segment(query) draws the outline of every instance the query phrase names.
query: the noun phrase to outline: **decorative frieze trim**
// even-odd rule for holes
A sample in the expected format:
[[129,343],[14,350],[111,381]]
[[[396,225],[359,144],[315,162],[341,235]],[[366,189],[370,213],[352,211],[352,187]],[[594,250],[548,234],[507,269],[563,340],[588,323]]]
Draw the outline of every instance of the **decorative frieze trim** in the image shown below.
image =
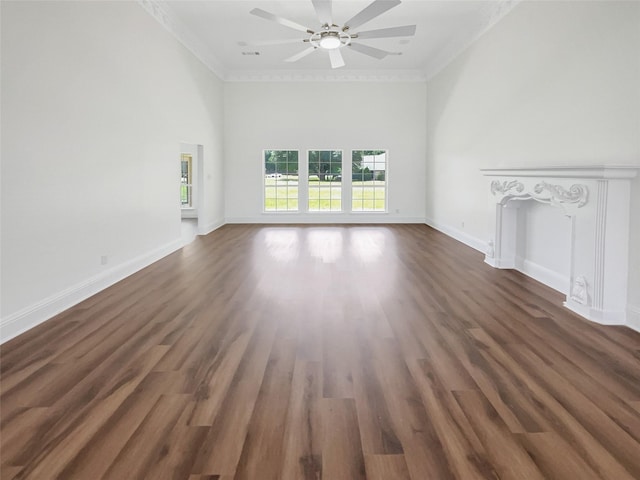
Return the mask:
[[501,182],[497,180],[491,181],[491,193],[495,195],[498,193],[504,195],[508,195],[512,190],[519,194],[524,190],[524,185],[520,182],[516,180],[510,181],[505,181]]
[[504,180],[506,181],[493,180],[490,185],[491,195],[502,197],[500,203],[513,199],[526,200],[531,199],[543,203],[559,206],[573,205],[578,208],[583,207],[588,202],[588,186],[581,184],[573,184],[568,189],[561,185],[548,183],[543,181],[534,184],[530,191],[525,191],[525,184],[517,180]]
[[560,185],[549,184],[545,182],[542,182],[535,185],[534,191],[536,195],[535,199],[539,201],[547,201],[550,203],[557,204],[568,203],[577,204],[578,208],[582,207],[588,202],[588,188],[586,185],[578,184],[574,184],[567,190]]
[[338,72],[321,70],[288,70],[277,70],[253,71],[240,70],[230,71],[224,79],[229,82],[384,82],[413,83],[426,81],[424,74],[418,70],[397,70],[375,71],[342,69]]

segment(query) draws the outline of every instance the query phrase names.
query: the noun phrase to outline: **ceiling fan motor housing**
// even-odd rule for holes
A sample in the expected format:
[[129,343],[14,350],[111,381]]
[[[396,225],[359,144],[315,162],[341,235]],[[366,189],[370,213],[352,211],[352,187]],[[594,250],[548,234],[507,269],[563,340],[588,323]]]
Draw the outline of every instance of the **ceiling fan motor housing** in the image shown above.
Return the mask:
[[347,33],[341,30],[335,25],[327,26],[325,30],[312,34],[309,40],[310,44],[317,48],[329,50],[340,48],[347,45],[351,42],[351,36]]

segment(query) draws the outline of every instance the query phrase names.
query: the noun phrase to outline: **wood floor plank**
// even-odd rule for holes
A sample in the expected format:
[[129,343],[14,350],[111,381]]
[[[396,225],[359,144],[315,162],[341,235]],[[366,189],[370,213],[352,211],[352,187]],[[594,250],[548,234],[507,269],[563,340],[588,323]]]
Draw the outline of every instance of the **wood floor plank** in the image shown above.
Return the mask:
[[369,480],[387,480],[391,479],[398,480],[410,480],[410,477],[404,456],[401,454],[383,455],[367,454],[365,457],[365,463],[367,478]]
[[[625,430],[636,442],[640,441],[640,417],[630,404],[619,397],[600,383],[589,372],[582,369],[568,359],[552,349],[545,343],[540,343],[530,350],[543,360],[580,392],[589,392],[589,399],[603,412],[621,428]],[[504,345],[505,350],[514,358],[518,358],[519,353],[513,345]]]
[[209,356],[213,358],[210,365],[205,368],[206,372],[202,375],[193,374],[197,378],[201,378],[196,391],[194,408],[187,422],[192,426],[211,426],[213,423],[245,352],[254,332],[255,320],[259,317],[254,314],[249,314],[252,319],[242,331],[233,332],[227,340],[215,354]]
[[478,437],[456,400],[452,391],[447,389],[434,370],[430,362],[422,360],[408,362],[411,373],[421,393],[425,408],[442,442],[447,460],[455,474],[455,478],[464,479],[468,478],[487,479],[499,478],[489,458],[482,442]]
[[336,312],[325,317],[322,339],[323,351],[323,397],[328,398],[354,398],[352,363],[355,345],[352,332],[344,328],[346,322],[342,312]]
[[304,359],[298,359],[295,364],[291,388],[287,418],[285,422],[284,443],[284,453],[281,474],[281,480],[317,480],[322,478],[322,452],[323,426],[320,402],[322,396],[321,373],[321,362],[309,362]]
[[[571,361],[582,370],[586,371],[606,388],[625,400],[631,400],[640,398],[640,383],[626,375],[621,376],[616,375],[609,365],[604,364],[599,357],[591,355],[580,346],[578,339],[574,342],[571,335],[559,329],[556,320],[552,318],[544,319],[539,318],[532,322],[527,322],[516,302],[494,301],[490,298],[485,298],[481,295],[474,294],[477,304],[482,306],[489,312],[498,316],[506,315],[514,320],[508,323],[504,322],[498,328],[495,321],[487,322],[482,326],[495,340],[500,334],[495,328],[506,329],[513,332],[514,340],[500,343],[516,343],[527,344],[534,350],[539,346],[551,346],[555,352]],[[573,324],[576,331],[581,331],[587,322],[586,320],[577,321],[572,314],[562,320]]]
[[482,393],[475,391],[459,391],[454,393],[455,397],[486,449],[491,463],[499,474],[499,478],[507,480],[528,480],[532,479],[544,480],[544,476],[523,447],[518,443],[517,438],[509,430],[496,411]]
[[321,402],[324,439],[323,437],[322,477],[338,480],[357,480],[366,478],[366,473],[357,419],[357,414],[354,399],[323,398]]
[[101,478],[110,467],[157,402],[162,394],[179,394],[183,393],[184,380],[181,372],[150,372],[134,391],[108,419],[78,454],[65,468],[60,474],[60,478]]
[[4,480],[13,480],[19,477],[20,473],[25,468],[21,466],[0,466],[0,477]]
[[482,254],[424,225],[226,225],[4,344],[0,350],[0,476],[11,479],[226,480],[250,479],[307,480],[351,480],[600,479],[629,480],[640,477],[640,334],[623,327],[608,327],[585,321],[562,306],[563,296],[519,272],[492,268],[484,263]]
[[144,475],[155,480],[171,480],[188,478],[196,455],[210,428],[201,426],[193,426],[188,424],[188,420],[191,410],[186,407],[178,419],[172,431],[165,437],[160,456],[151,467],[145,470]]
[[3,463],[17,462],[25,464],[25,460],[21,461],[16,458],[22,447],[27,444],[33,437],[33,431],[41,424],[45,422],[49,414],[49,407],[40,407],[38,408],[26,408],[16,411],[11,421],[6,421],[1,430],[0,439],[0,452],[2,456]]
[[[592,452],[590,458],[601,458],[603,473],[609,475],[616,474],[620,479],[630,475],[634,478],[640,478],[640,466],[637,461],[638,457],[638,442],[631,437],[625,429],[621,427],[575,388],[570,385],[558,374],[532,353],[527,351],[517,351],[517,358],[525,365],[534,366],[538,382],[550,392],[580,424],[588,434],[583,436],[589,441],[587,451]],[[603,447],[595,446],[596,442]]]
[[375,361],[375,366],[379,376],[389,410],[396,413],[393,418],[393,427],[402,445],[407,466],[412,477],[418,478],[422,475],[442,479],[456,478],[445,455],[443,441],[438,435],[431,420],[428,416],[417,386],[401,354],[400,347],[393,341],[384,341],[380,340],[371,346],[376,350]]
[[286,419],[295,360],[295,342],[285,337],[280,337],[275,342],[272,349],[252,417],[249,423],[246,438],[235,476],[236,480],[250,480],[256,478],[261,478],[265,480],[279,480],[282,467],[284,435],[285,431],[282,427]]
[[[144,478],[151,469],[164,457],[168,454],[167,438],[190,400],[190,396],[186,394],[174,394],[172,395],[161,395],[156,403],[133,435],[125,445],[123,449],[102,478],[106,480],[110,479],[117,480],[125,478]],[[140,439],[147,439],[145,442]]]
[[28,463],[24,461],[25,469],[23,474],[36,478],[54,477],[60,473],[74,457],[78,455],[89,441],[133,391],[166,351],[166,347],[157,346],[140,357],[138,373],[125,381],[118,384],[107,397],[97,402],[93,410],[94,418],[79,422],[65,431],[64,435],[54,439],[48,449],[40,451],[38,457]]
[[578,478],[582,480],[595,480],[603,478],[595,472],[563,439],[553,432],[542,432],[540,433],[533,433],[517,434],[519,442],[534,460],[540,471],[544,474],[544,478],[550,480],[563,480],[571,478]]
[[[512,433],[537,432],[548,431],[552,428],[549,423],[535,408],[535,403],[529,389],[532,379],[525,375],[524,378],[513,375],[513,370],[519,368],[514,360],[505,354],[501,347],[495,342],[481,329],[470,329],[469,333],[477,343],[478,350],[480,354],[475,357],[474,365],[469,368],[483,394],[496,410],[509,429]],[[527,347],[521,344],[512,346],[515,349],[522,349]]]
[[277,328],[277,323],[265,321],[259,324],[252,337],[242,361],[235,373],[228,391],[213,424],[210,428],[207,436],[200,447],[192,468],[192,473],[204,474],[233,475],[236,470],[243,448],[250,420],[260,391],[260,387],[274,341]]
[[355,362],[353,367],[354,391],[363,450],[364,454],[382,454],[387,455],[404,453],[401,442],[396,434],[388,404],[385,398],[384,389],[377,374],[374,363],[376,352],[368,347],[379,339],[374,338],[367,338],[370,334],[360,330],[361,338],[369,341],[360,343],[354,353]]
[[[528,390],[533,404],[545,406],[531,411],[534,414],[545,416],[558,433],[571,443],[578,454],[596,471],[606,478],[630,478],[627,468],[636,466],[636,462],[630,459],[633,442],[629,440],[628,435],[619,430],[613,422],[601,412],[592,408],[590,402],[580,395],[573,395],[570,403],[557,394],[561,392],[565,393],[566,389],[571,389],[570,384],[558,376],[553,370],[527,349],[516,349],[518,362],[514,363],[512,358],[505,358],[507,354],[483,334],[483,341],[495,357],[510,365],[514,374],[519,377]],[[601,432],[621,443],[615,451],[627,463],[626,467],[614,458],[598,440]],[[582,416],[587,415],[584,410],[597,416],[584,423],[580,422]],[[525,360],[531,361],[534,368],[524,368]],[[557,388],[549,388],[549,380]],[[620,432],[621,436],[615,436],[615,432]],[[601,425],[597,421],[604,421]],[[481,332],[475,332],[478,336]],[[594,437],[594,427],[596,432]]]

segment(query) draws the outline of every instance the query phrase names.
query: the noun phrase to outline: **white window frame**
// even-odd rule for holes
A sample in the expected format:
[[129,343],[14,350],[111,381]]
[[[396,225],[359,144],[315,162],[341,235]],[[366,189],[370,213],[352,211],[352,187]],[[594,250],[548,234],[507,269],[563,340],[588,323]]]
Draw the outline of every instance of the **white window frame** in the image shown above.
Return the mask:
[[[263,213],[271,215],[272,214],[297,214],[302,211],[301,206],[301,184],[300,180],[302,176],[300,157],[300,150],[296,148],[266,148],[261,151],[260,159],[261,163],[262,179],[261,178],[262,187],[262,207]],[[278,210],[276,205],[276,209],[272,210],[267,210],[266,205],[267,196],[266,195],[266,181],[267,177],[265,155],[267,151],[278,151],[297,152],[298,156],[298,196],[297,194],[298,208],[295,210]],[[290,200],[288,196],[286,200]]]
[[[196,166],[195,155],[191,152],[182,152],[180,155],[180,160],[181,164],[180,169],[180,179],[181,177],[180,186],[181,189],[180,194],[180,202],[182,210],[195,210],[196,206],[196,193],[195,189],[196,181]],[[189,162],[188,160],[189,168],[190,182],[186,183],[183,183],[182,178],[182,162],[185,161],[183,157],[189,157]],[[187,196],[190,202],[186,204],[182,204],[182,189],[183,185],[187,190]]]
[[[359,215],[363,214],[367,215],[384,214],[388,213],[388,203],[389,191],[388,187],[389,177],[389,150],[382,148],[377,149],[373,148],[355,148],[350,150],[350,161],[351,173],[349,193],[350,207],[350,213]],[[359,151],[376,151],[376,150],[385,152],[385,174],[384,197],[384,210],[354,210],[353,203],[353,195],[354,191],[353,180],[353,173],[352,169],[353,165],[353,153]],[[344,163],[344,157],[343,159],[343,165]]]
[[[305,165],[305,188],[306,192],[305,211],[313,215],[317,214],[321,215],[326,214],[342,214],[348,212],[345,208],[344,186],[345,178],[344,180],[345,168],[345,150],[341,148],[310,148],[306,150]],[[309,185],[310,172],[309,167],[309,155],[311,151],[327,151],[334,152],[339,151],[341,154],[341,169],[342,171],[341,175],[340,196],[340,210],[312,210],[308,207],[311,199],[311,189]]]

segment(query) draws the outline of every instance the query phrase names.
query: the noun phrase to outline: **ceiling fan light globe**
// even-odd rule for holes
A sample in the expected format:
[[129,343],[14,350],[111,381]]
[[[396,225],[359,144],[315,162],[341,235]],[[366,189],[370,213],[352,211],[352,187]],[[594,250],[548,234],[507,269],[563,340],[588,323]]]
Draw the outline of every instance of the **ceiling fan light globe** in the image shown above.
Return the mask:
[[319,45],[324,49],[330,50],[338,48],[342,45],[342,43],[339,37],[335,36],[326,36],[322,38],[321,38],[319,42]]

